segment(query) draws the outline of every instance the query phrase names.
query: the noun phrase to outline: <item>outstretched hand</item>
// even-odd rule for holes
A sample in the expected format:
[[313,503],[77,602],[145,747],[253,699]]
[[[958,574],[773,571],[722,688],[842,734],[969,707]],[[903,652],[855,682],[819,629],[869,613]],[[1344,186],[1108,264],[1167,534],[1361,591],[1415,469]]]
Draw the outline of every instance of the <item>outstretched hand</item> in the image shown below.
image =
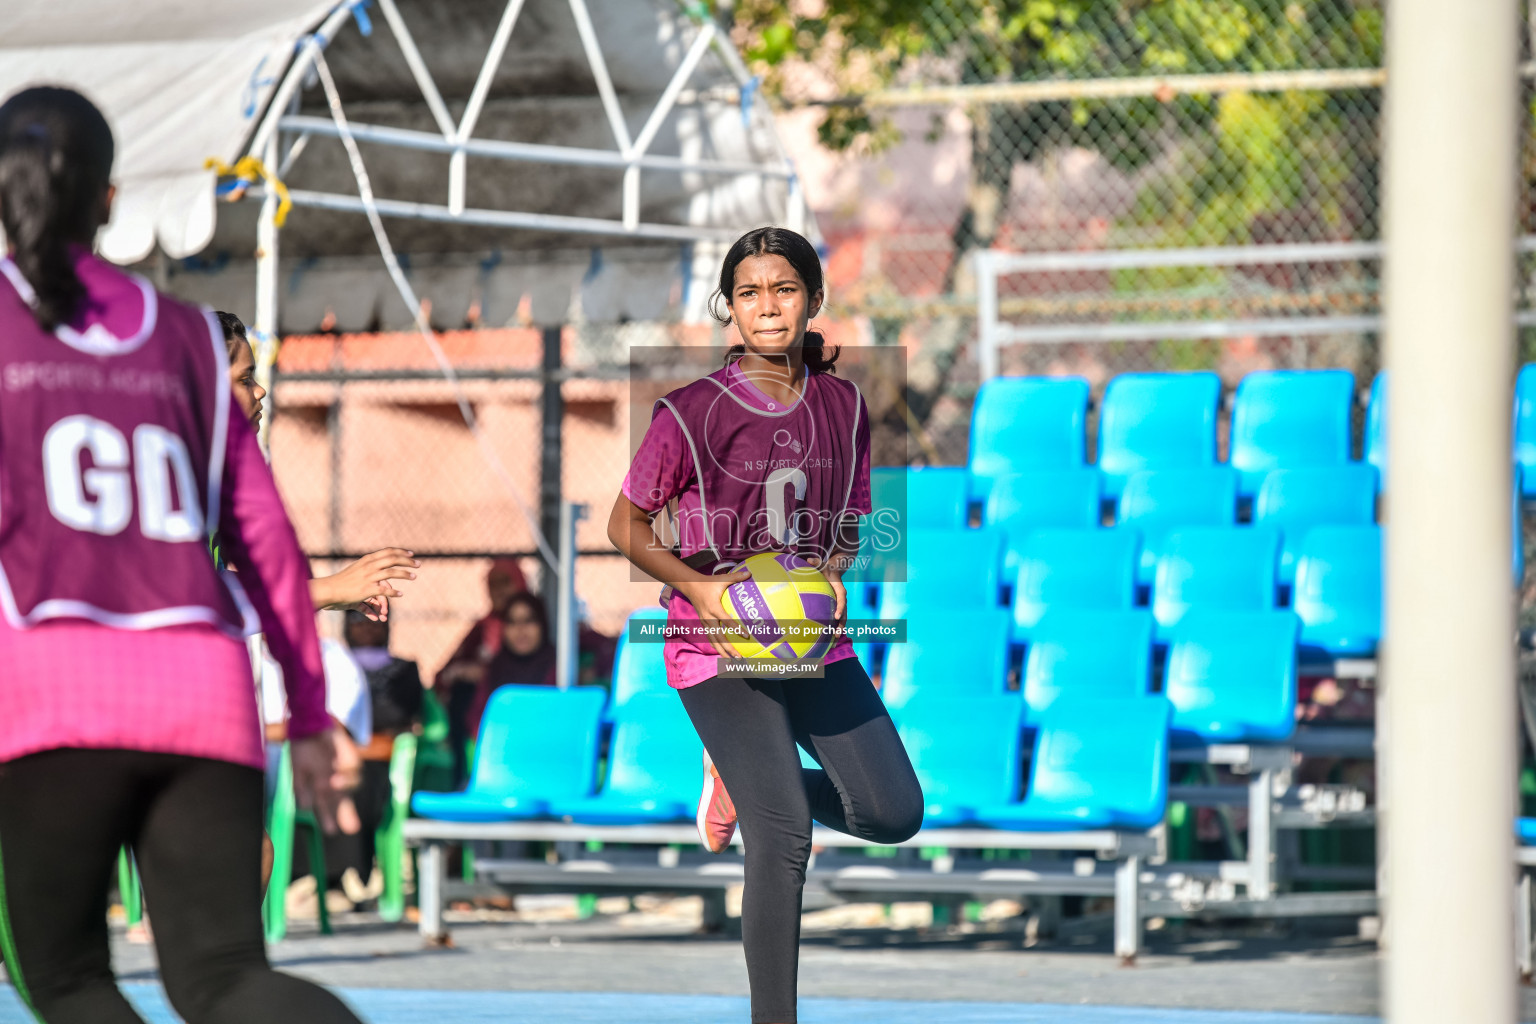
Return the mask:
[[360,760],[356,747],[339,726],[290,742],[290,759],[296,805],[301,808],[312,810],[323,832],[355,834],[360,830],[360,818],[349,794],[359,784]]
[[397,579],[416,579],[416,574],[409,570],[420,567],[420,561],[414,558],[413,552],[398,548],[386,548],[364,556],[330,576],[311,580],[311,599],[316,608],[336,608],[361,611],[376,622],[388,619],[388,598],[404,596],[390,581]]

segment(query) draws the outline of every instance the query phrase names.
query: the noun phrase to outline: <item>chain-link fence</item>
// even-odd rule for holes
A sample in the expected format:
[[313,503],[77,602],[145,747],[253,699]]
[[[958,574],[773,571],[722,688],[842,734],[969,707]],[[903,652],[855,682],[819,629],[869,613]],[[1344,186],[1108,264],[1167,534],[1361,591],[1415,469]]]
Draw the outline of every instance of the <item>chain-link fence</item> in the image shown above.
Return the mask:
[[[823,329],[833,343],[903,347],[908,359],[903,415],[912,460],[947,465],[965,461],[970,408],[982,375],[976,307],[991,287],[998,323],[1040,339],[1000,346],[998,373],[1082,373],[1099,389],[1116,373],[1213,368],[1230,387],[1253,369],[1340,366],[1354,371],[1363,396],[1379,368],[1380,170],[1384,0],[827,0],[739,0],[716,8],[762,85],[742,102],[770,102],[822,233],[830,297]],[[443,336],[494,457],[478,447],[418,338],[292,339],[284,346],[273,435],[273,459],[309,550],[341,556],[395,543],[454,559],[433,563],[434,595],[402,602],[402,623],[421,621],[417,654],[430,664],[486,605],[480,578],[491,555],[516,553],[535,586],[540,564],[520,505],[538,515],[544,442],[541,332],[531,329],[464,331]],[[730,343],[713,324],[568,325],[561,340],[561,492],[592,510],[578,530],[579,590],[594,625],[613,633],[628,610],[655,599],[607,549],[605,519],[631,452],[625,378],[631,345]],[[992,249],[1039,255],[1182,249],[1189,258],[1169,263],[1047,264],[978,281],[974,255]],[[1520,234],[1533,230],[1536,153],[1524,108]],[[1252,259],[1256,246],[1292,248],[1286,259]],[[1521,309],[1536,271],[1523,248]],[[1522,354],[1536,357],[1536,331],[1524,330]]]
[[[788,145],[815,153],[801,168],[829,248],[835,306],[869,320],[871,341],[899,340],[919,355],[912,371],[913,403],[924,430],[913,450],[941,463],[963,460],[970,397],[978,381],[975,314],[979,291],[993,287],[1000,321],[1014,327],[1055,329],[1048,340],[1007,345],[998,355],[1003,373],[1081,372],[1098,386],[1118,372],[1214,368],[1232,385],[1247,371],[1269,367],[1340,366],[1354,370],[1364,389],[1380,365],[1375,332],[1360,325],[1378,315],[1379,262],[1354,250],[1380,239],[1379,149],[1384,5],[1376,0],[907,0],[881,4],[833,0],[818,5],[740,0],[734,37],[781,106]],[[1120,266],[1008,274],[978,283],[972,257],[985,249],[1046,253],[1300,245],[1322,250],[1308,262],[1226,264],[1194,258],[1179,266]]]

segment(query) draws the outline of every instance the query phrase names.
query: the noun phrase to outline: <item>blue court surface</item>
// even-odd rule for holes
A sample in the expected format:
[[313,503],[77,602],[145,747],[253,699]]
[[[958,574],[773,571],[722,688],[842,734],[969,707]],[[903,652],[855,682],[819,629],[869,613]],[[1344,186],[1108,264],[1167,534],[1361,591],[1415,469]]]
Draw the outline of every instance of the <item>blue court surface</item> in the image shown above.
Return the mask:
[[[371,989],[340,990],[340,994],[371,1024],[418,1024],[430,1020],[450,1020],[458,1024],[505,1024],[516,1021],[562,1022],[569,1024],[735,1024],[749,1020],[748,1001],[737,997],[599,993],[556,993]],[[806,998],[801,1000],[801,1024],[1010,1024],[1378,1024],[1376,1018],[1307,1014],[1039,1004],[909,1001]],[[122,986],[150,1024],[175,1024],[179,1020],[169,1009],[159,985],[131,984]],[[11,988],[0,986],[0,1024],[32,1024],[31,1018]]]

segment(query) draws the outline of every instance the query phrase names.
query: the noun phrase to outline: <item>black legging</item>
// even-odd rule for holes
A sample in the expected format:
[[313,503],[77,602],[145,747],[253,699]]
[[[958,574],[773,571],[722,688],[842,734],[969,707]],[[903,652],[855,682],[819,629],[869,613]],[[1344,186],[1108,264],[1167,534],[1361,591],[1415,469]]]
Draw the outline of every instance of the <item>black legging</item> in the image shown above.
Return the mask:
[[[919,783],[886,709],[858,660],[850,658],[827,665],[825,679],[714,678],[679,691],[685,707],[738,811],[745,853],[742,925],[754,1024],[793,1024],[796,1020],[797,974],[802,889],[810,850],[812,819],[836,830],[879,843],[900,843],[921,827],[924,802]],[[797,743],[813,755],[822,768],[802,769],[796,748]]]
[[107,915],[109,889],[120,847],[131,844],[140,868],[164,985],[173,1008],[189,1024],[270,1024],[271,1020],[318,1024],[360,1024],[357,1017],[325,989],[270,969],[263,942],[260,887],[263,781],[258,769],[207,759],[120,750],[59,749],[30,755],[0,766],[0,942],[14,988],[45,1024],[143,1024],[116,986],[111,969]]

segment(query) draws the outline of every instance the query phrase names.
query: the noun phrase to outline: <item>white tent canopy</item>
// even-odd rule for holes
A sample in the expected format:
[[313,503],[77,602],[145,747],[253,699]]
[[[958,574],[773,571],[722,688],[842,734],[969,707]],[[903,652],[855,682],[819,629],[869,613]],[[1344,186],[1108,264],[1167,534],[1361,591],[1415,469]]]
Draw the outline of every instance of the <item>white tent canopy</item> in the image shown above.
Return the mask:
[[765,105],[755,101],[755,84],[722,33],[669,0],[353,0],[340,4],[307,0],[150,0],[126,7],[115,0],[12,0],[0,15],[0,95],[42,82],[76,86],[103,107],[118,137],[118,203],[101,243],[104,254],[122,264],[145,260],[159,244],[163,284],[189,297],[248,314],[254,310],[258,201],[218,205],[207,157],[231,161],[253,147],[291,189],[295,207],[282,231],[282,331],[311,330],[324,319],[344,330],[407,326],[410,319],[382,270],[337,128],[312,68],[313,50],[323,48],[396,249],[406,256],[414,288],[432,303],[434,324],[455,327],[474,303],[490,326],[507,321],[525,296],[542,323],[575,314],[598,320],[698,316],[724,241],[753,225],[781,222],[814,233]]
[[99,240],[103,254],[119,263],[134,263],[149,256],[157,240],[168,255],[178,258],[198,253],[212,240],[215,224],[214,175],[202,167],[208,156],[232,160],[244,144],[294,50],[294,42],[332,6],[315,0],[225,0],[219,3],[179,0],[126,4],[105,0],[9,0],[0,11],[0,97],[35,84],[67,85],[83,92],[103,110],[116,133],[118,197],[112,221]]

